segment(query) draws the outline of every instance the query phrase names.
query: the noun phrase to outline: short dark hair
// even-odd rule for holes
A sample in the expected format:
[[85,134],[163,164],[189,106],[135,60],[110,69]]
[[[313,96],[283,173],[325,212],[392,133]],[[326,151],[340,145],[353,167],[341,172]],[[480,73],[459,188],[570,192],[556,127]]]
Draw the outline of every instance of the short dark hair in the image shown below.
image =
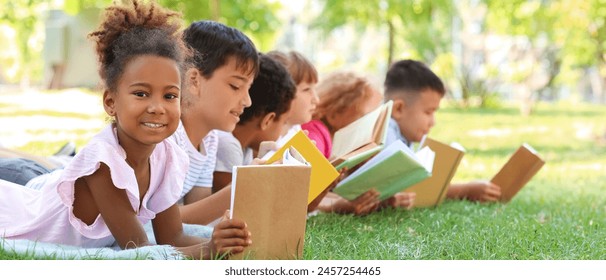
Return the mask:
[[252,118],[262,116],[271,112],[276,113],[276,119],[279,119],[283,113],[287,112],[290,108],[291,101],[295,98],[296,86],[289,73],[285,67],[280,63],[268,56],[263,54],[259,54],[259,72],[257,76],[254,80],[249,91],[252,103],[250,107],[246,108],[240,118],[239,125],[243,124],[251,120]]
[[415,100],[421,92],[427,89],[433,90],[444,96],[446,91],[443,83],[437,75],[422,62],[408,59],[398,61],[392,64],[387,72],[384,84],[385,96],[388,99],[392,99],[395,94],[404,94],[408,100]]
[[256,76],[259,70],[259,63],[258,52],[255,46],[251,40],[239,30],[214,21],[204,20],[193,22],[184,32],[184,41],[194,50],[194,55],[191,62],[202,74],[206,78],[210,78],[216,69],[226,64],[229,57],[235,57],[237,68],[245,70],[248,74],[252,73]]

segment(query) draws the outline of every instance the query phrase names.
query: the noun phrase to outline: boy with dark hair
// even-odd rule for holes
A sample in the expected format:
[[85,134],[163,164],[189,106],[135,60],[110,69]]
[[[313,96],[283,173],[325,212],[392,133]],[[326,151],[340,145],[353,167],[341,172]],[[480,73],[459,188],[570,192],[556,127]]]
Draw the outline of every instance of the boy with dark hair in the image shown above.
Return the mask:
[[[434,114],[439,108],[439,104],[446,91],[441,79],[421,62],[413,60],[402,60],[394,63],[387,72],[384,86],[386,100],[393,100],[392,114],[389,124],[386,146],[398,139],[410,146],[413,142],[420,142],[435,124]],[[465,199],[482,202],[498,200],[501,194],[500,187],[488,181],[478,181],[461,184],[451,184],[448,189],[447,197],[451,199]]]
[[180,211],[184,223],[195,224],[207,224],[219,218],[229,206],[229,190],[221,194],[212,195],[213,170],[215,166],[219,141],[219,131],[231,131],[235,128],[244,109],[251,106],[249,91],[253,81],[259,70],[259,59],[258,52],[250,39],[239,30],[214,21],[203,20],[192,23],[184,32],[183,38],[186,44],[195,52],[190,62],[194,67],[187,72],[182,99],[182,124],[173,137],[186,151],[190,159],[190,163],[182,195],[183,201]]
[[231,182],[232,167],[238,165],[247,165],[252,163],[253,158],[257,156],[260,143],[264,141],[276,141],[286,127],[287,113],[289,111],[291,102],[294,98],[296,90],[295,84],[284,66],[268,56],[260,53],[260,70],[249,91],[253,106],[245,109],[232,133],[224,132],[219,132],[219,144],[215,169],[213,177],[213,192],[218,191]]
[[[218,134],[215,130],[232,131],[238,122],[238,118],[245,108],[250,106],[249,88],[258,71],[259,64],[257,51],[250,39],[237,29],[212,21],[196,21],[184,30],[184,41],[195,53],[189,62],[193,67],[187,72],[186,77],[185,89],[182,100],[182,123],[173,137],[180,146],[186,150],[190,159],[190,164],[182,195],[184,204],[191,204],[210,195],[212,184],[212,173],[215,165],[218,142]],[[190,215],[200,215],[200,211],[182,211],[183,218],[188,220]]]
[[228,64],[229,59],[234,58],[236,63],[235,65],[237,69],[244,70],[244,74],[254,74],[258,73],[258,52],[253,43],[249,38],[240,31],[236,29],[217,22],[206,20],[193,22],[184,32],[184,40],[195,52],[190,62],[199,70],[204,77],[210,78],[216,70]]

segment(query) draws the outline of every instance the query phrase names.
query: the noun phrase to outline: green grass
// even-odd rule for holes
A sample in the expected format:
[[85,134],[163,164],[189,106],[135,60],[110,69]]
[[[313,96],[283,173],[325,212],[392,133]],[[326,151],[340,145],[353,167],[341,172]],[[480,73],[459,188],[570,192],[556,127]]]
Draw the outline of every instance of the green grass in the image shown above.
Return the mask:
[[[583,104],[543,104],[529,117],[522,117],[513,105],[491,110],[444,108],[437,113],[437,125],[433,128],[431,136],[445,142],[457,141],[468,150],[453,181],[458,182],[479,179],[490,179],[522,142],[530,143],[548,162],[526,187],[508,204],[482,204],[465,201],[448,201],[434,209],[395,210],[390,209],[363,217],[346,215],[322,214],[308,219],[304,259],[369,259],[390,260],[394,259],[451,260],[461,259],[500,260],[504,259],[525,260],[545,259],[568,260],[606,259],[606,148],[604,136],[606,132],[606,107]],[[495,132],[485,137],[476,132]]]
[[[360,259],[381,260],[404,259],[439,260],[470,259],[493,260],[507,259],[524,260],[546,259],[569,260],[606,259],[606,151],[606,106],[561,103],[557,104],[540,104],[531,117],[522,117],[515,106],[504,105],[501,109],[460,109],[446,106],[437,113],[437,123],[430,136],[444,142],[457,141],[466,148],[467,152],[453,181],[460,182],[478,179],[490,179],[522,142],[528,142],[547,160],[546,165],[509,204],[481,204],[464,201],[447,201],[439,207],[431,209],[397,210],[389,209],[362,217],[348,215],[320,214],[308,220],[304,254],[304,259]],[[25,143],[18,149],[42,155],[56,151],[67,139],[58,138]],[[33,257],[0,251],[0,259],[30,259]],[[79,148],[86,144],[91,130],[76,131],[83,136],[76,140]],[[54,133],[42,130],[29,133]],[[86,116],[70,115],[77,118]]]

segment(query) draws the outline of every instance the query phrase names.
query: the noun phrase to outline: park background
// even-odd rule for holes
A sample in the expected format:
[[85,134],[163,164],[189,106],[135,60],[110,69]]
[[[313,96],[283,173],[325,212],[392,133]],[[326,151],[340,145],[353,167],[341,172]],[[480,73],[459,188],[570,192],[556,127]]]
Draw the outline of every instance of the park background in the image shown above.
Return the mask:
[[[162,5],[183,12],[187,23],[201,19],[212,19],[240,29],[251,38],[262,52],[278,49],[300,51],[316,65],[321,78],[332,71],[346,69],[367,73],[380,87],[387,67],[394,60],[410,58],[426,62],[446,83],[448,91],[430,136],[441,141],[462,143],[467,152],[453,181],[490,179],[524,141],[533,146],[548,163],[509,204],[480,204],[463,201],[446,203],[434,209],[388,210],[362,217],[324,214],[309,218],[304,259],[606,259],[606,121],[606,1],[602,0],[516,0],[510,1],[466,0],[458,1],[352,0],[254,1],[234,0],[188,1],[158,0]],[[69,140],[81,147],[107,123],[100,101],[95,58],[86,34],[95,28],[101,12],[111,1],[91,0],[0,0],[0,145],[39,155],[50,155]],[[0,258],[29,258],[25,256],[3,255],[0,251]]]

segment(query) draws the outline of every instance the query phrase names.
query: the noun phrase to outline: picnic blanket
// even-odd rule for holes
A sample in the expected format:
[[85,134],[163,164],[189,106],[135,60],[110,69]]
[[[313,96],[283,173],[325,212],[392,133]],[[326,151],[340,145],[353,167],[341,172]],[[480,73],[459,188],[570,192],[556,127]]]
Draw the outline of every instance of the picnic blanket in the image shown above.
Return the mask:
[[[8,239],[0,238],[0,250],[7,252],[16,253],[20,255],[26,255],[36,259],[42,258],[61,259],[138,259],[161,260],[176,260],[187,259],[171,245],[155,245],[123,250],[116,244],[112,247],[94,248],[86,248],[50,243],[39,242],[21,239]],[[206,238],[210,238],[213,228],[208,226],[183,224],[185,234]],[[147,223],[144,227],[151,243],[155,243],[155,239],[152,228],[151,223]]]

